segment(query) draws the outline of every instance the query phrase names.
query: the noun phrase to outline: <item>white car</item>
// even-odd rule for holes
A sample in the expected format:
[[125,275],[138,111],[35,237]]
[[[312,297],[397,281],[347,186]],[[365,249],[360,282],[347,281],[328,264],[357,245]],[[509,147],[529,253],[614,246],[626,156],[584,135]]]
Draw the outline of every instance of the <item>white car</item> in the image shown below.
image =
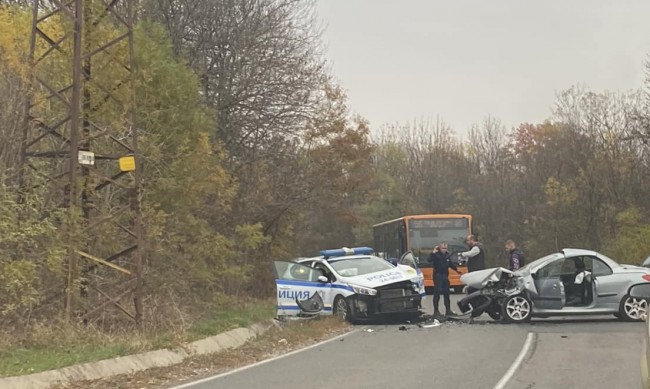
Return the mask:
[[312,258],[303,258],[293,261],[274,261],[277,291],[277,317],[327,315],[337,314],[350,321],[358,319],[389,315],[403,315],[416,316],[420,314],[421,302],[425,296],[424,279],[421,271],[405,265],[394,265],[372,254],[374,250],[368,247],[350,248],[320,251],[321,256]]

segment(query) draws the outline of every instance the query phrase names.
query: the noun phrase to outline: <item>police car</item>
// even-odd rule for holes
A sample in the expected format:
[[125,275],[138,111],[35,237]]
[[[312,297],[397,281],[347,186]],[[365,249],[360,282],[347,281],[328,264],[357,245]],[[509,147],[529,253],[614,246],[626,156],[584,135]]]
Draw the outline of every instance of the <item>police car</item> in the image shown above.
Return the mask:
[[385,260],[373,255],[373,249],[364,247],[322,250],[319,257],[303,258],[292,261],[274,261],[277,291],[277,317],[328,315],[336,314],[345,319],[352,320],[381,316],[406,314],[410,316],[420,315],[421,301],[425,296],[424,279],[421,271],[405,265],[394,265]]

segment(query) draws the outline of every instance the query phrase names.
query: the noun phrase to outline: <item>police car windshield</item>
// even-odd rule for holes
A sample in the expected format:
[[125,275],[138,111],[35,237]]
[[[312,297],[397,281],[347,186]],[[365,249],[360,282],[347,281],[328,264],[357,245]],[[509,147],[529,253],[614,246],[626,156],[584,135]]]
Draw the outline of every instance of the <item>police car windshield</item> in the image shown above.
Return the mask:
[[340,275],[344,277],[352,277],[362,275],[393,269],[395,267],[388,262],[378,257],[359,257],[355,258],[349,258],[337,260],[331,260],[330,263],[331,267]]

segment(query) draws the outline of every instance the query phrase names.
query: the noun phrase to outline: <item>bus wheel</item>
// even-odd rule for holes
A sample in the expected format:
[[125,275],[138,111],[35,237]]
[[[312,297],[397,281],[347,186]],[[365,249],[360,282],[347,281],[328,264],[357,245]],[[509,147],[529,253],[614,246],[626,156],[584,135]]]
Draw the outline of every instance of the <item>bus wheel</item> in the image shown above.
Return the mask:
[[454,292],[457,294],[462,294],[464,289],[464,287],[462,286],[458,286],[454,287]]
[[425,293],[428,295],[432,295],[434,291],[434,288],[432,287],[425,287]]

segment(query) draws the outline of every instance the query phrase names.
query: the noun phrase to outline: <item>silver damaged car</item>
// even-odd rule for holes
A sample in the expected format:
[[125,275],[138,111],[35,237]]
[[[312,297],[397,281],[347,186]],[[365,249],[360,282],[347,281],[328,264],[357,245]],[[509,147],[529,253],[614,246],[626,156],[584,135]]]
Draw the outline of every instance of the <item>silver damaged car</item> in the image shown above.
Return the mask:
[[559,252],[549,255],[532,262],[516,272],[503,268],[492,268],[465,274],[460,278],[463,283],[477,290],[458,302],[461,312],[476,317],[486,312],[493,320],[518,323],[529,321],[533,317],[612,314],[624,320],[633,321],[641,321],[645,317],[648,307],[648,300],[630,296],[630,288],[636,285],[650,283],[650,269],[642,267],[620,264],[608,257],[595,251],[576,249],[565,249]]

